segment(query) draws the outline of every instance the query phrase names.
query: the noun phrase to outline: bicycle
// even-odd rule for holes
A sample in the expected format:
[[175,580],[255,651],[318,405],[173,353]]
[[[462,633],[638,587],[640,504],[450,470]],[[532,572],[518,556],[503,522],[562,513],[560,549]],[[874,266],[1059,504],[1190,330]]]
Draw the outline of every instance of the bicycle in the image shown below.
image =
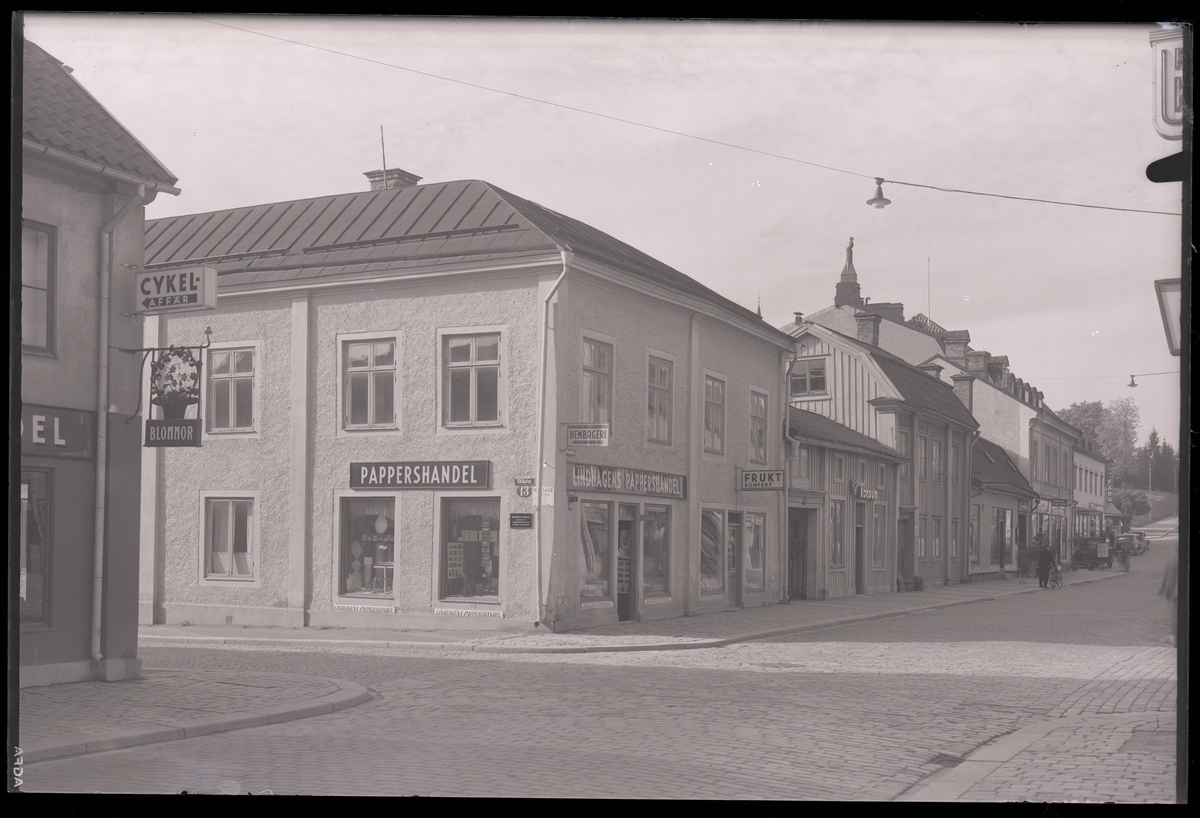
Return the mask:
[[1059,565],[1056,563],[1051,566],[1051,570],[1049,578],[1049,587],[1052,589],[1062,589],[1062,577]]

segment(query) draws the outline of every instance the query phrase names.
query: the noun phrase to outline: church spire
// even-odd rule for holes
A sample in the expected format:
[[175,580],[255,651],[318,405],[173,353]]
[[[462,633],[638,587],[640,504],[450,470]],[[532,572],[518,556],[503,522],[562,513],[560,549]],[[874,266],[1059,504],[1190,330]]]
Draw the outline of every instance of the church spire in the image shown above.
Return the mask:
[[863,303],[855,269],[853,265],[853,237],[850,237],[846,252],[846,262],[836,287],[834,306],[838,307],[848,305],[856,307],[862,307]]

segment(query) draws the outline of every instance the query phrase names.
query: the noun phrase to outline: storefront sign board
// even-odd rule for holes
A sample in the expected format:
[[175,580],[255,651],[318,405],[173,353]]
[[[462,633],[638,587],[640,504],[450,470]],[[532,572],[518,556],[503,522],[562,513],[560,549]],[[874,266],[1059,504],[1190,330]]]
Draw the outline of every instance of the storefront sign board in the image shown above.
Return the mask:
[[1066,507],[1070,504],[1070,501],[1063,499],[1051,499],[1049,500],[1051,507],[1055,508]]
[[201,419],[146,419],[145,424],[145,434],[144,447],[201,447]]
[[855,498],[874,500],[878,499],[878,490],[869,488],[858,481],[858,478],[852,478],[852,487]]
[[784,470],[752,470],[740,469],[739,490],[744,491],[783,491],[784,487]]
[[22,454],[26,456],[92,458],[94,454],[95,426],[95,412],[74,410],[22,403],[20,437]]
[[582,464],[571,464],[568,473],[568,487],[580,490],[594,490],[618,493],[665,497],[680,500],[686,499],[686,476],[632,469]]
[[217,306],[217,269],[206,265],[199,265],[168,271],[136,272],[135,282],[136,292],[136,313],[146,314],[177,313],[213,309]]
[[609,423],[577,423],[579,424],[567,424],[568,446],[598,446],[607,447],[609,439]]
[[423,490],[440,489],[489,489],[491,485],[491,461],[443,461],[431,462],[408,462],[352,463],[350,467],[350,488],[390,490],[405,489]]
[[515,529],[529,529],[533,527],[533,513],[510,513],[509,518],[509,527]]

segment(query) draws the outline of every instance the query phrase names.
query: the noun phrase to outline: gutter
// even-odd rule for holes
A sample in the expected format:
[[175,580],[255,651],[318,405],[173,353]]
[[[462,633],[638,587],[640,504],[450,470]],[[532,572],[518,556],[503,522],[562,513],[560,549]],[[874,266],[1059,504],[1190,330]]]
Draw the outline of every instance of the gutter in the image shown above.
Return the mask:
[[181,190],[165,183],[145,179],[113,169],[105,165],[80,158],[66,152],[23,138],[22,147],[24,151],[45,156],[49,159],[69,165],[81,170],[110,179],[141,187],[153,193],[162,192],[177,196],[181,194]]
[[549,323],[551,302],[564,280],[574,254],[569,251],[561,249],[562,271],[543,301],[543,308],[541,334],[541,361],[539,371],[538,404],[538,439],[536,453],[537,462],[535,495],[534,499],[537,521],[535,540],[536,572],[536,615],[535,626],[543,620],[544,604],[542,596],[543,580],[542,535],[542,501],[543,473],[547,465],[544,461],[544,449],[546,433],[546,419],[545,396],[547,376],[547,363],[550,328]]
[[105,659],[101,650],[103,610],[106,497],[107,433],[109,385],[108,380],[109,358],[111,268],[110,259],[113,254],[113,232],[136,207],[145,201],[146,187],[139,183],[134,194],[100,230],[100,259],[97,404],[97,435],[95,489],[96,495],[94,522],[94,560],[92,602],[91,655],[96,664]]

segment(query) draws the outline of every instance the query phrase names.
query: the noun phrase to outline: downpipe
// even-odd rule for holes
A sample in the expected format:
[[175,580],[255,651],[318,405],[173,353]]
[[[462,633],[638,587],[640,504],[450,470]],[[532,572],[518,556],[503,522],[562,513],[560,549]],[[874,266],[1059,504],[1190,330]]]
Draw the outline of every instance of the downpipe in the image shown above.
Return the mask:
[[109,390],[108,375],[109,369],[111,260],[113,253],[113,233],[133,209],[145,200],[145,185],[138,184],[135,193],[100,230],[100,258],[98,354],[97,387],[97,433],[95,487],[96,496],[94,522],[94,552],[91,636],[91,657],[97,665],[105,659],[101,649],[103,610],[106,503],[107,431]]

